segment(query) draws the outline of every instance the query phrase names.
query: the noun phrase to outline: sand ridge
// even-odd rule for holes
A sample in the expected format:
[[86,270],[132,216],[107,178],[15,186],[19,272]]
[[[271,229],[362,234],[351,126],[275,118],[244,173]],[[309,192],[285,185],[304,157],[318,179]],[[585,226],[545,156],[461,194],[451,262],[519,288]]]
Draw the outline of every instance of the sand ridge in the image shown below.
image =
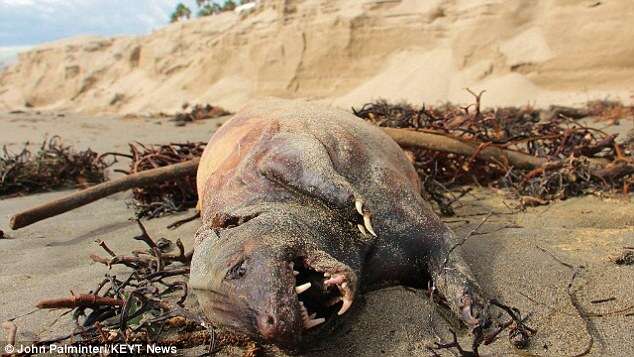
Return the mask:
[[40,108],[92,113],[176,112],[183,103],[213,103],[235,111],[253,97],[272,96],[317,100],[347,108],[381,97],[389,99],[433,104],[441,101],[470,102],[471,98],[464,88],[488,91],[484,105],[573,104],[599,97],[632,101],[634,70],[634,28],[628,24],[634,17],[634,3],[627,1],[576,1],[564,0],[514,1],[473,0],[466,1],[362,0],[269,0],[249,14],[227,13],[170,25],[146,36],[109,38],[83,37],[43,45],[20,55],[19,63],[0,72],[0,109],[10,110],[30,105]]

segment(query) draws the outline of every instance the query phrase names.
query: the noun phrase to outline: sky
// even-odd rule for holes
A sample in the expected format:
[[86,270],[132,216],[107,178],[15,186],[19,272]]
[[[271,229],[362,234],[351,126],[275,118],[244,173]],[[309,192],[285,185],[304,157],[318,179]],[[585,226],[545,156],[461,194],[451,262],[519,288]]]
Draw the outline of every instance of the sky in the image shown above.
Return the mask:
[[[101,35],[105,36],[149,33],[153,30],[169,23],[169,17],[179,0],[0,0],[0,48],[13,48],[17,46],[30,46],[71,36],[86,35]],[[195,0],[182,0],[195,12]]]

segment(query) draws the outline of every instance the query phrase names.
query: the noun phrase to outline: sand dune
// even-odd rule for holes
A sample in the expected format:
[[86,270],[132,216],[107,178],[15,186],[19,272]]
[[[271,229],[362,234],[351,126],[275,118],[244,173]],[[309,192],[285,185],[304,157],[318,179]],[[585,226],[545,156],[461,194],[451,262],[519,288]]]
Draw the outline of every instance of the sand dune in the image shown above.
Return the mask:
[[595,98],[610,98],[631,101],[634,93],[634,29],[629,22],[634,16],[634,3],[627,1],[594,1],[548,0],[530,1],[456,0],[449,1],[381,0],[277,0],[265,2],[249,14],[229,13],[170,25],[145,37],[80,38],[44,45],[20,55],[19,63],[0,72],[0,109],[15,109],[28,104],[39,108],[96,113],[115,113],[175,111],[185,102],[210,102],[234,109],[255,96],[305,97],[347,107],[380,97],[397,100],[432,103],[446,100],[462,102],[471,100],[463,88],[486,89],[485,105],[576,103]]

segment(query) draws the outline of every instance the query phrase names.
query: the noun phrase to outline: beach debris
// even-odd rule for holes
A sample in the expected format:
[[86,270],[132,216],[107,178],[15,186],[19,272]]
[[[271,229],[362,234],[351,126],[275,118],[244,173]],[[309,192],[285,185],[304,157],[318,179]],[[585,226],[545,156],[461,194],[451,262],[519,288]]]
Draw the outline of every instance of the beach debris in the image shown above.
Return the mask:
[[581,265],[577,266],[564,261],[548,250],[537,245],[536,248],[547,254],[557,263],[571,272],[571,276],[566,287],[566,292],[572,305],[577,313],[578,317],[584,322],[584,329],[588,339],[583,350],[573,356],[578,357],[584,356],[590,353],[594,346],[594,336],[599,334],[596,327],[590,317],[593,316],[586,311],[581,304],[577,295],[578,291],[582,288],[576,289],[574,287],[577,279],[585,269],[585,267]]
[[43,300],[37,303],[35,307],[42,309],[74,308],[79,307],[96,307],[104,305],[123,306],[126,302],[121,299],[117,299],[110,297],[103,297],[92,294],[84,294],[74,295],[74,294],[69,297],[64,298]]
[[[196,175],[195,171],[181,178],[159,181],[149,186],[133,188],[133,199],[130,204],[134,208],[137,218],[154,218],[195,207],[198,199],[196,185]],[[204,142],[189,142],[185,143],[174,143],[163,145],[146,145],[139,143],[130,144],[131,158],[130,167],[126,174],[133,174],[156,168],[163,167],[192,160],[200,157],[206,145]]]
[[619,101],[599,100],[587,102],[586,107],[589,115],[595,118],[596,121],[609,121],[617,125],[622,120],[634,120],[634,105],[625,105]]
[[449,329],[453,339],[449,342],[434,342],[434,346],[427,346],[427,350],[434,356],[440,356],[436,351],[443,350],[455,350],[459,356],[466,357],[475,357],[479,356],[479,348],[483,345],[488,345],[494,342],[503,331],[508,330],[508,339],[510,344],[518,349],[523,349],[528,346],[531,337],[538,332],[526,324],[526,322],[530,316],[523,317],[517,308],[506,305],[496,299],[492,299],[488,302],[491,306],[495,306],[503,310],[510,318],[508,321],[499,323],[489,331],[485,332],[481,327],[473,331],[473,338],[470,346],[471,350],[467,349],[461,345],[454,330]]
[[74,209],[115,193],[138,187],[142,187],[172,180],[178,180],[196,174],[199,158],[154,169],[131,174],[89,187],[89,188],[71,193],[65,196],[28,209],[13,215],[10,219],[9,223],[11,228],[15,230]]
[[176,126],[184,126],[195,121],[214,118],[230,115],[232,114],[221,107],[208,104],[205,105],[197,104],[191,107],[189,111],[185,111],[189,108],[189,103],[186,103],[182,106],[183,112],[176,114],[170,121],[174,122]]
[[[455,150],[432,150],[415,146],[403,145],[414,155],[414,165],[430,198],[437,203],[441,212],[447,216],[453,213],[451,206],[464,194],[466,185],[484,185],[502,189],[519,202],[519,208],[543,204],[585,194],[630,193],[634,179],[634,162],[633,153],[629,146],[617,142],[617,134],[608,134],[601,130],[586,126],[578,119],[593,117],[598,120],[611,120],[614,124],[621,115],[627,116],[634,112],[634,108],[608,102],[591,102],[582,108],[552,106],[546,110],[539,110],[529,107],[509,107],[481,109],[480,105],[483,92],[477,94],[472,92],[476,103],[465,107],[449,104],[415,107],[407,103],[393,104],[381,100],[363,105],[360,109],[353,109],[354,114],[381,127],[407,129],[416,133],[441,135],[477,146],[471,155]],[[495,148],[531,159],[512,162],[502,156],[482,155],[482,151]]]
[[609,260],[618,265],[634,265],[634,247],[623,247],[623,251],[621,254],[614,256],[609,257]]
[[82,151],[76,151],[70,146],[65,145],[59,136],[54,136],[49,139],[45,139],[37,152],[31,152],[28,142],[19,153],[13,153],[4,145],[0,159],[0,197],[21,195],[55,190],[59,189],[85,187],[105,181],[106,175],[105,170],[112,164],[105,161],[95,152],[89,149]]
[[[210,354],[225,346],[243,347],[246,354],[259,352],[259,346],[246,337],[225,331],[217,331],[209,323],[202,320],[186,308],[187,286],[192,250],[187,251],[181,241],[171,242],[164,238],[156,240],[150,236],[144,225],[137,220],[141,234],[134,239],[144,243],[147,249],[134,250],[130,255],[120,255],[115,252],[103,241],[97,241],[98,245],[104,250],[108,257],[91,254],[91,259],[108,267],[108,272],[92,291],[84,294],[75,294],[71,292],[71,296],[40,301],[36,306],[41,309],[60,308],[72,309],[75,327],[73,331],[61,336],[35,342],[36,346],[64,343],[70,345],[110,345],[120,343],[138,343],[171,346],[181,349],[209,345]],[[130,269],[115,275],[110,268],[114,265],[122,265]]]

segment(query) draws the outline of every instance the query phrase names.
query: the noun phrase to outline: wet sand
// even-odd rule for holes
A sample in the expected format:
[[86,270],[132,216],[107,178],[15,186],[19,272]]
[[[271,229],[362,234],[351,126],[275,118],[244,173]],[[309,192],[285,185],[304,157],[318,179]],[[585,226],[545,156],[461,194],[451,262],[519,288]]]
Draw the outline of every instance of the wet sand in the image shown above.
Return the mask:
[[[490,212],[494,213],[481,228],[463,244],[467,259],[484,289],[489,295],[532,315],[528,323],[538,331],[526,353],[511,348],[505,337],[480,350],[483,355],[528,355],[551,356],[574,355],[583,351],[589,341],[584,322],[572,305],[566,290],[572,271],[551,256],[580,269],[573,289],[585,314],[606,316],[590,318],[590,329],[594,342],[590,356],[634,356],[634,316],[624,316],[634,311],[634,266],[616,266],[607,257],[620,253],[623,246],[634,246],[634,205],[622,198],[602,199],[590,195],[512,214],[509,208],[514,202],[493,191],[482,189],[467,197],[457,212],[459,216],[445,219],[461,237],[475,227]],[[10,238],[0,242],[0,321],[34,310],[35,302],[41,299],[68,295],[68,291],[85,292],[94,287],[104,275],[105,267],[89,261],[88,254],[102,252],[94,240],[104,240],[116,252],[127,252],[143,245],[131,238],[139,233],[134,223],[129,221],[134,213],[124,205],[130,193],[121,193],[17,231],[8,230],[8,216],[23,209],[60,196],[66,192],[57,192],[0,200],[0,227]],[[334,334],[311,346],[305,355],[326,356],[337,354],[375,356],[429,356],[426,347],[439,336],[447,341],[453,322],[419,290],[396,287],[370,293],[357,301],[343,323]],[[129,141],[161,143],[206,140],[221,120],[208,120],[182,127],[175,127],[164,119],[131,119],[19,114],[0,114],[0,145],[9,144],[16,149],[26,140],[39,144],[44,133],[61,135],[67,143],[83,149],[89,146],[98,151],[125,151]],[[62,311],[42,311],[17,319],[20,341],[32,340],[34,335],[53,336],[67,331],[71,324],[69,316],[60,317]],[[155,237],[180,238],[189,248],[198,222],[192,222],[172,231],[165,228],[169,223],[193,213],[187,212],[147,222],[148,231]],[[469,345],[469,336],[462,328],[458,333],[465,346]],[[590,301],[615,297],[610,302],[595,304]]]

